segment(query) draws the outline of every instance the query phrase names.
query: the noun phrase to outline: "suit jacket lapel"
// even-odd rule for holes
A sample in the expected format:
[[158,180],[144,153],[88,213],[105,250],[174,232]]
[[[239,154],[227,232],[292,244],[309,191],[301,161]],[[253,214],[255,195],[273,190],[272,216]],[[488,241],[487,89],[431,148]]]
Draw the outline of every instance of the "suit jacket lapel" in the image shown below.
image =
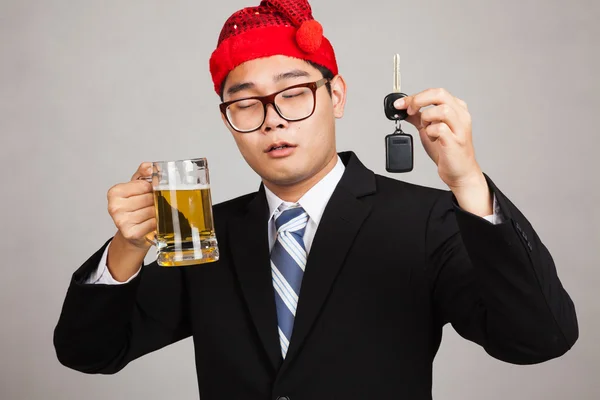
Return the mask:
[[228,229],[232,256],[240,285],[260,339],[275,370],[279,368],[282,360],[278,334],[276,308],[272,281],[268,240],[268,205],[262,183],[256,196],[248,205],[247,212],[230,220]]
[[297,354],[310,331],[324,304],[356,235],[363,222],[370,212],[370,206],[362,202],[357,198],[375,192],[375,175],[363,165],[352,152],[339,154],[347,166],[344,174],[327,205],[314,238],[311,250],[308,256],[306,269],[303,278],[290,346],[280,372],[282,373]]

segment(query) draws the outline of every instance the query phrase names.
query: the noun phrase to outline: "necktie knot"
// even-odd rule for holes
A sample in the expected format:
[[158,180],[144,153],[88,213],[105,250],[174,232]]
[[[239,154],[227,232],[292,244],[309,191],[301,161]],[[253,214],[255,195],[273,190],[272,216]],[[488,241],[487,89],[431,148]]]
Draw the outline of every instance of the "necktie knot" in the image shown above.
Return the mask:
[[297,233],[303,236],[306,227],[308,222],[308,215],[305,211],[300,205],[296,207],[291,207],[285,210],[279,214],[275,221],[275,223],[278,233],[284,232]]

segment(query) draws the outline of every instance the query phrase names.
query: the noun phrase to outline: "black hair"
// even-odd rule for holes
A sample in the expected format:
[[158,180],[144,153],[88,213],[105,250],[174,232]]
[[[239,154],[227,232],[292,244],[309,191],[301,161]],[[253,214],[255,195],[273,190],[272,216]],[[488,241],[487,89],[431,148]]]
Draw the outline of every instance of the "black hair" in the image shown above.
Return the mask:
[[[321,65],[308,60],[302,60],[304,61],[316,69],[322,74],[323,78],[330,80],[334,78],[332,71],[325,67]],[[224,101],[223,94],[227,77],[221,82],[220,92],[221,94],[220,97],[222,103]],[[331,86],[329,81],[326,85],[327,91],[331,97]]]
[[311,61],[305,60],[305,62],[317,69],[321,73],[323,77],[329,80],[326,85],[327,90],[330,96],[331,96],[331,87],[330,82],[334,77],[332,71],[325,67],[319,64],[315,63]]

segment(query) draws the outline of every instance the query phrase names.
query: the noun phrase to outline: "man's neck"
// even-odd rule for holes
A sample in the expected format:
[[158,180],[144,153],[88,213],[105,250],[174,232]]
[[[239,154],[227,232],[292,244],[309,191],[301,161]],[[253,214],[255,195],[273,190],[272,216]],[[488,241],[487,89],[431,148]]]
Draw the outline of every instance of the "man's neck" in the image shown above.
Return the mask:
[[263,183],[278,197],[282,200],[288,202],[296,202],[314,186],[326,176],[336,165],[338,158],[337,153],[334,153],[334,155],[322,169],[318,173],[307,179],[291,185],[278,185],[274,183],[263,180]]

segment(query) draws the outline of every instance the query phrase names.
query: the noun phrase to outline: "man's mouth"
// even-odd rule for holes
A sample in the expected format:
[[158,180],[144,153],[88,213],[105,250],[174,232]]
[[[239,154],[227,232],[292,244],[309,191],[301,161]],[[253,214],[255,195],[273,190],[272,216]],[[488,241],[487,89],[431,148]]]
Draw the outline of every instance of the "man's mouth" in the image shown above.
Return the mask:
[[292,147],[296,147],[297,146],[288,143],[284,143],[280,142],[279,143],[275,143],[268,147],[266,151],[268,153],[277,150],[279,150]]
[[272,147],[270,150],[270,151],[282,149],[290,147],[291,146],[285,145],[281,145],[283,146]]

